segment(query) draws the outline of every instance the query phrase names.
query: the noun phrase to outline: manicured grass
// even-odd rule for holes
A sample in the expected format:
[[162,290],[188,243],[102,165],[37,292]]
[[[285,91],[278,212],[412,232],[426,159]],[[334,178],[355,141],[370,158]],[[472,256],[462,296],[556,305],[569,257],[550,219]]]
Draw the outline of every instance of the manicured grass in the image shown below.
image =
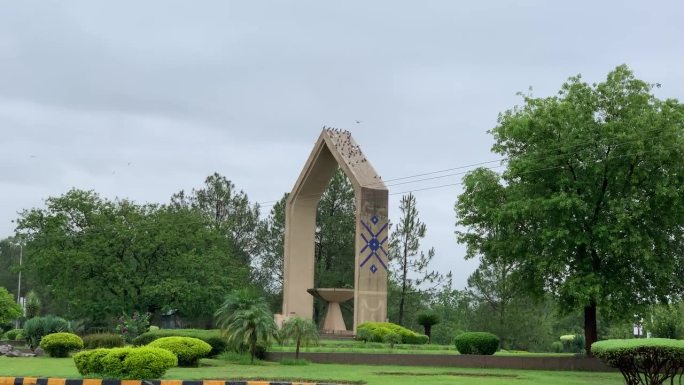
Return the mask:
[[[320,340],[317,346],[300,347],[300,352],[316,352],[365,353],[399,354],[459,354],[455,346],[431,344],[421,345],[409,345],[399,344],[394,346],[394,348],[390,348],[388,344],[356,341],[350,340]],[[495,355],[516,356],[548,356],[552,357],[569,356],[573,356],[573,353],[543,353],[508,351],[499,351]],[[268,349],[275,352],[294,352],[296,348],[292,345],[274,345]]]
[[[269,362],[262,362],[258,365],[242,365],[232,364],[222,360],[202,360],[202,366],[198,368],[175,368],[168,371],[164,378],[169,379],[234,379],[311,380],[334,382],[365,382],[370,385],[410,385],[419,383],[421,385],[498,385],[510,384],[523,385],[584,385],[588,384],[619,385],[624,383],[619,373],[566,372],[446,368],[325,364],[312,364],[304,366],[292,366]],[[71,359],[37,358],[12,358],[0,357],[0,376],[66,377],[71,378],[80,378]]]

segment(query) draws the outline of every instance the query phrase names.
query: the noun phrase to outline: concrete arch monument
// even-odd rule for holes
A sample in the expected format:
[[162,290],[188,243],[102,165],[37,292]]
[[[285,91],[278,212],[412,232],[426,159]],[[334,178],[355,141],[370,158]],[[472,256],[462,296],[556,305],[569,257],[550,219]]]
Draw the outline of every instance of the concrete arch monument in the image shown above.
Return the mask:
[[[285,226],[284,257],[283,318],[295,315],[308,319],[313,318],[313,298],[306,290],[314,289],[314,258],[316,213],[319,200],[338,166],[342,169],[353,185],[356,203],[355,260],[354,305],[353,332],[359,324],[370,321],[379,322],[387,320],[388,228],[388,190],[349,132],[330,128],[324,128],[317,141],[287,201]],[[341,331],[339,325],[333,330],[325,330],[336,332]],[[333,309],[329,306],[328,318]]]

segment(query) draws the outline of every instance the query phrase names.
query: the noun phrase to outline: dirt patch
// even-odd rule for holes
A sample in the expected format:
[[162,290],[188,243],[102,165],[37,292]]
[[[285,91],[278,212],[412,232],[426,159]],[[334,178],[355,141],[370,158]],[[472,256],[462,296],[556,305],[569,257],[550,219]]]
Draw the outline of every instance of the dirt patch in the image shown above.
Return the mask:
[[381,375],[404,376],[435,376],[442,375],[451,376],[474,377],[504,378],[517,378],[519,375],[511,374],[482,373],[462,372],[438,372],[434,373],[418,372],[376,372],[373,374]]

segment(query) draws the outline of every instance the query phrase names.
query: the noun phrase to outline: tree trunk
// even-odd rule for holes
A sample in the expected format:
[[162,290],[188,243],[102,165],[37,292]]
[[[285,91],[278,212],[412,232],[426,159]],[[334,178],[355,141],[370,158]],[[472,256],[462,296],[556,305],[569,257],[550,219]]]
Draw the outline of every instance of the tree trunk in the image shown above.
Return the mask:
[[295,359],[296,360],[300,359],[299,358],[300,344],[300,338],[297,338],[296,346]]
[[593,357],[591,351],[591,347],[592,343],[596,342],[598,338],[597,333],[597,307],[596,302],[592,300],[589,305],[584,308],[584,321],[585,343],[585,352],[588,357]]
[[431,344],[431,331],[432,325],[426,324],[425,326],[424,324],[425,333],[428,337],[428,344]]

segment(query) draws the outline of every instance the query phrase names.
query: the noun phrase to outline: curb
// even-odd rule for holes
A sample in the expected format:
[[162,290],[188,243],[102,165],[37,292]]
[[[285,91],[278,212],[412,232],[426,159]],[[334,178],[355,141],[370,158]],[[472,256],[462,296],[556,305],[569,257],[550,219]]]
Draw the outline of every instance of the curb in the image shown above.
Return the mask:
[[234,381],[212,380],[123,380],[101,379],[76,379],[54,378],[24,377],[0,377],[0,385],[331,385],[325,384],[302,382],[282,382],[260,381]]

